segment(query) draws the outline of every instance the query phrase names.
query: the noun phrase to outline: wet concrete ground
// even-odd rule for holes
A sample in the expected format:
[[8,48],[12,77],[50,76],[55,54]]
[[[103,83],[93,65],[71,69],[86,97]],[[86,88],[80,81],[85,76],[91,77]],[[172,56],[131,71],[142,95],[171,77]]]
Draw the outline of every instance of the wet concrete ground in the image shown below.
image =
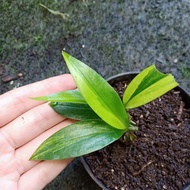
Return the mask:
[[[183,87],[190,92],[190,4],[188,0],[177,1],[163,0],[135,0],[131,1],[121,0],[96,1],[84,0],[41,1],[37,0],[15,1],[0,1],[0,94],[1,94],[13,88],[53,76],[68,72],[60,52],[64,50],[75,57],[86,63],[106,78],[122,72],[142,70],[145,67],[154,63],[161,71],[172,73]],[[54,189],[75,190],[73,189],[87,190],[96,189],[96,187],[90,187],[93,183],[88,181],[89,179],[82,166],[79,159],[76,159],[66,170],[44,189],[47,190]],[[51,13],[45,8],[39,5],[41,3],[53,10],[59,11],[56,15]]]

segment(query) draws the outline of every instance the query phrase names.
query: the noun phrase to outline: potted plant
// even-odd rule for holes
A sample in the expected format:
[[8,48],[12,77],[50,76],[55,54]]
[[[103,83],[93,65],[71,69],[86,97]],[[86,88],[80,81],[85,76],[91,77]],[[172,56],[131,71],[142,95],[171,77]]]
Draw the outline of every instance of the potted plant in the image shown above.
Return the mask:
[[[62,92],[41,97],[33,98],[37,100],[49,101],[52,108],[58,113],[72,119],[77,120],[78,121],[58,131],[41,144],[31,157],[31,160],[47,160],[62,159],[81,156],[100,150],[105,150],[104,147],[109,147],[115,144],[116,141],[123,145],[120,148],[117,144],[114,150],[122,148],[125,149],[125,143],[132,144],[142,140],[142,135],[139,131],[141,122],[135,120],[136,115],[132,112],[136,109],[138,114],[139,112],[138,108],[156,99],[177,86],[179,85],[170,74],[164,74],[160,72],[152,65],[145,69],[130,82],[127,87],[121,87],[125,89],[121,99],[116,91],[110,86],[106,80],[88,66],[63,51],[63,56],[78,88],[74,90]],[[149,160],[147,158],[147,163],[143,165],[134,172],[135,176],[137,176],[142,173],[143,169],[155,162],[155,159]],[[120,187],[116,185],[104,188],[115,189],[128,189],[128,184]],[[125,158],[119,158],[119,152],[116,159],[126,162],[127,154]],[[155,131],[156,126],[150,126],[149,131]],[[89,156],[88,163],[92,161],[92,155]],[[129,166],[134,165],[133,160],[130,160]],[[108,173],[113,173],[116,171],[112,168]],[[157,141],[158,146],[163,143],[158,140]],[[141,157],[145,157],[147,149],[145,151]],[[115,181],[115,177],[111,177],[110,181]],[[141,114],[138,119],[147,115]],[[170,187],[162,186],[163,190]],[[126,178],[125,172],[121,174]],[[141,134],[141,138],[138,137],[138,133]],[[145,113],[146,114],[151,114],[150,111]],[[144,138],[146,144],[146,135]],[[153,104],[153,108],[151,111],[155,109]],[[109,150],[106,154],[110,154]],[[155,188],[147,187],[151,189]],[[100,156],[101,152],[98,153]]]
[[[177,86],[175,89],[158,99],[146,105],[129,111],[133,121],[137,122],[139,129],[136,133],[136,139],[132,141],[125,141],[121,138],[110,145],[100,150],[82,157],[82,161],[87,171],[97,184],[105,190],[116,189],[144,189],[156,189],[189,190],[190,186],[190,183],[185,183],[190,181],[189,173],[190,167],[188,159],[190,154],[189,141],[190,134],[189,134],[190,112],[190,97],[184,90]],[[123,92],[127,84],[139,73],[135,72],[127,72],[109,78],[108,81],[122,97]],[[167,109],[166,113],[163,112]],[[184,104],[185,101],[186,107]]]

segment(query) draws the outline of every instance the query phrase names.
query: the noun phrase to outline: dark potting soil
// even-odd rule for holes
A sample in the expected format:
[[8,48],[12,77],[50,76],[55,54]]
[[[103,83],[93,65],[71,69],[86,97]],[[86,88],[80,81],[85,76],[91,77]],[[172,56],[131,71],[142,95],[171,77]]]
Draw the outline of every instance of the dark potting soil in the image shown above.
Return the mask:
[[[90,165],[92,170],[97,178],[101,180],[106,187],[112,190],[179,190],[190,181],[190,105],[185,105],[179,91],[173,90],[152,102],[142,107],[130,110],[130,114],[132,119],[140,129],[135,133],[136,139],[132,141],[124,141],[122,136],[122,138],[101,150],[86,156],[85,158]],[[119,93],[121,97],[123,92],[126,87],[126,82],[120,83],[114,87]]]

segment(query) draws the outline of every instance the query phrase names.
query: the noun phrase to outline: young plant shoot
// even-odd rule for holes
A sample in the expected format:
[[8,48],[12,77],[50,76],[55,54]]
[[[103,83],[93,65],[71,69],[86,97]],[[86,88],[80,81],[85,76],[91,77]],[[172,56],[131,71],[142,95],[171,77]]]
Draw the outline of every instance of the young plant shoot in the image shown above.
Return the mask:
[[134,125],[129,116],[128,110],[134,108],[141,106],[161,96],[178,85],[171,74],[164,74],[160,72],[152,65],[145,69],[134,78],[128,86],[124,93],[123,99],[122,101],[116,91],[111,87],[109,83],[90,67],[65,52],[62,53],[68,68],[74,79],[78,89],[47,95],[47,96],[33,98],[34,100],[47,101],[54,111],[61,115],[78,121],[62,129],[55,133],[42,143],[32,155],[30,160],[55,160],[81,156],[93,152],[102,148],[119,139],[123,135],[127,133],[132,133],[138,130],[137,126]]

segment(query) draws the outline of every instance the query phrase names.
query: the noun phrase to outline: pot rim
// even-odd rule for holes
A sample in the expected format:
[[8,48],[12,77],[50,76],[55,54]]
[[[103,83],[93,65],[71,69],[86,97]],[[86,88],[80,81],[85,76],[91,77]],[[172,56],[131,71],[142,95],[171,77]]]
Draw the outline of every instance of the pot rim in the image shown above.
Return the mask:
[[96,184],[104,190],[109,190],[109,189],[105,187],[106,186],[102,183],[101,179],[100,181],[97,177],[96,178],[92,171],[90,167],[87,163],[83,155],[81,158],[81,161],[83,165],[87,172],[90,176],[95,182]]
[[124,77],[127,75],[136,75],[140,73],[141,72],[135,71],[130,71],[128,72],[123,72],[112,76],[107,78],[106,80],[109,82],[109,81],[119,77],[119,78]]

